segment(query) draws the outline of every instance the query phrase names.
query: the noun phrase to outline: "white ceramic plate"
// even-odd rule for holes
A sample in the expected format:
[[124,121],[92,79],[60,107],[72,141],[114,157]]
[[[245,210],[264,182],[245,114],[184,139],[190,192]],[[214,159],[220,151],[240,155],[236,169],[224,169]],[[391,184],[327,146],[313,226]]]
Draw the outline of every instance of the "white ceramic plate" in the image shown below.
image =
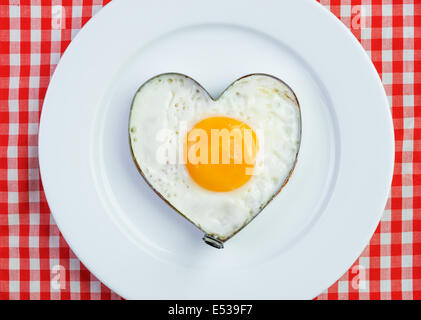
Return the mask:
[[[269,1],[217,0],[207,1],[179,0],[175,1],[114,1],[88,22],[66,50],[53,76],[43,106],[39,137],[39,149],[41,176],[49,205],[62,234],[78,257],[99,279],[124,298],[233,299],[313,298],[340,277],[352,264],[368,242],[378,223],[385,205],[391,181],[394,158],[393,127],[386,97],[380,80],[370,60],[358,42],[341,22],[315,1]],[[151,190],[139,175],[130,155],[127,130],[130,102],[137,88],[148,78],[163,72],[179,72],[194,77],[215,97],[234,80],[244,75],[257,72],[271,74],[287,82],[297,94],[302,110],[302,143],[297,166],[289,182],[277,198],[247,227],[227,243],[223,251],[204,245],[201,232],[171,209]]]

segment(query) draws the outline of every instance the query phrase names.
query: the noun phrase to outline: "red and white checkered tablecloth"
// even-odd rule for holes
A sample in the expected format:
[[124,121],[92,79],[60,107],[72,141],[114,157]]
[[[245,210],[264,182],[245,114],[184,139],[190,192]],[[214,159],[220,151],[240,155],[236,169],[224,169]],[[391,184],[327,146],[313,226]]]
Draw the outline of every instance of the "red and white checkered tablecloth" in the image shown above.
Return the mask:
[[[48,84],[61,55],[82,26],[110,0],[92,0],[8,0],[0,3],[0,299],[120,299],[117,295],[99,282],[79,261],[62,237],[51,215],[43,191],[39,172],[37,142],[40,113]],[[342,21],[360,41],[373,61],[381,77],[389,99],[394,120],[396,153],[395,168],[391,193],[381,221],[372,239],[358,260],[336,283],[320,295],[317,299],[421,299],[421,0],[321,0],[322,4]]]

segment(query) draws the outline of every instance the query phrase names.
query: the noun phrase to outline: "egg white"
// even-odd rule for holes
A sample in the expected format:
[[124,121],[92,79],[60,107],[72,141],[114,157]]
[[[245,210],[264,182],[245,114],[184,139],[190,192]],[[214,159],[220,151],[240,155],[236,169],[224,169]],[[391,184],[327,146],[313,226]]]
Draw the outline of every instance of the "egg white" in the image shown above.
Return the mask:
[[[215,101],[193,80],[180,74],[165,74],[153,78],[140,88],[133,101],[129,125],[132,150],[134,158],[145,177],[154,189],[182,214],[205,232],[216,236],[221,240],[227,239],[249,222],[271,199],[281,188],[293,169],[300,143],[301,124],[299,106],[294,94],[285,84],[275,78],[264,75],[251,75],[237,81],[225,91],[219,99]],[[238,119],[246,123],[256,132],[259,146],[254,174],[246,184],[235,190],[228,192],[213,192],[200,187],[191,179],[184,164],[179,161],[180,142],[185,134],[183,129],[190,130],[198,121],[212,116],[224,116]]]

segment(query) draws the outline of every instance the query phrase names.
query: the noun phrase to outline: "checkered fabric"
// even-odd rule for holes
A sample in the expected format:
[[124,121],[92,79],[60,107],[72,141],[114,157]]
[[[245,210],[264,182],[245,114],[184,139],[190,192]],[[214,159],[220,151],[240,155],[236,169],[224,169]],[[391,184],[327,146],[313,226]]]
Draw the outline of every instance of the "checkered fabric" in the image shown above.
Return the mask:
[[[37,153],[37,137],[40,113],[48,83],[61,56],[71,40],[86,22],[109,1],[91,0],[29,0],[1,1],[0,8],[0,299],[120,299],[117,295],[99,282],[79,261],[62,237],[52,217],[43,192],[39,171]],[[318,297],[318,299],[421,299],[421,0],[389,0],[321,0],[322,4],[342,21],[360,41],[373,61],[382,79],[390,102],[395,128],[396,161],[391,193],[381,221],[371,241],[355,264],[333,285]]]

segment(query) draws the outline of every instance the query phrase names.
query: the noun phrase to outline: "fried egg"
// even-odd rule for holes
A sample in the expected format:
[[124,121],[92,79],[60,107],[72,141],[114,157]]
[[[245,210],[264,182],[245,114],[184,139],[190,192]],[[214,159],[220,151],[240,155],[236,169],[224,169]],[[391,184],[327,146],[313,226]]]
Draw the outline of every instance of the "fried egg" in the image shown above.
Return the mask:
[[226,89],[216,101],[194,80],[181,74],[162,74],[147,81],[136,93],[132,103],[129,124],[129,132],[132,155],[138,168],[151,187],[174,208],[208,235],[221,243],[228,239],[250,222],[274,197],[288,180],[296,161],[301,139],[301,117],[298,101],[291,89],[276,77],[260,74],[250,75],[239,79]]

